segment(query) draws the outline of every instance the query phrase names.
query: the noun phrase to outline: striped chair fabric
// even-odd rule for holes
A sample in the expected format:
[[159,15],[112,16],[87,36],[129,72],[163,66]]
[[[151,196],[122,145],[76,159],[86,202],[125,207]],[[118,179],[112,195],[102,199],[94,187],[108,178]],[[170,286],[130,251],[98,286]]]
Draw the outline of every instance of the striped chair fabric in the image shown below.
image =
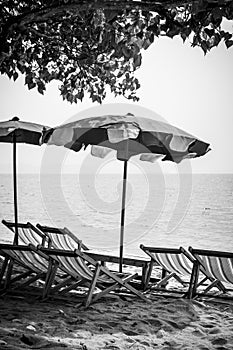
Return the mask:
[[150,255],[157,264],[161,266],[166,270],[172,272],[174,272],[178,274],[186,276],[191,274],[192,270],[193,263],[179,250],[175,253],[167,252],[159,252],[151,251],[150,249]]
[[[48,233],[51,241],[51,245],[52,249],[55,249],[58,253],[55,258],[60,262],[60,267],[67,273],[76,278],[79,276],[87,280],[91,280],[93,277],[93,269],[91,269],[90,265],[87,260],[83,259],[77,255],[76,257],[69,256],[65,256],[61,255],[62,251],[72,251],[76,250],[77,246],[70,236],[52,233]],[[112,283],[112,280],[108,278],[107,274],[103,274],[98,277],[98,282],[103,283]],[[92,265],[96,263],[92,260]]]
[[[32,224],[29,222],[25,223],[18,223],[18,243],[21,245],[25,245],[32,244],[35,246],[40,245],[44,245],[47,239],[47,241],[48,241],[47,237],[37,228]],[[8,228],[15,234],[15,223],[9,221],[3,220],[2,219],[2,223]]]
[[[54,259],[49,257],[41,252],[37,250],[37,248],[31,244],[29,245],[22,245],[0,244],[0,253],[5,259],[5,265],[3,262],[2,270],[0,274],[0,283],[5,275],[4,289],[0,291],[5,293],[11,283],[18,280],[27,278],[21,286],[25,286],[30,284],[41,278],[45,281],[45,282],[42,294],[44,298],[47,295],[52,283],[54,280],[58,283],[60,281],[60,277],[64,276],[64,272],[60,271],[57,273],[58,263]],[[26,270],[20,273],[16,277],[12,278],[12,268],[15,263],[19,265]],[[31,274],[33,274],[33,277],[28,278]],[[56,273],[59,277],[55,278]]]
[[233,258],[219,257],[201,256],[201,261],[205,268],[208,275],[214,277],[222,282],[231,283],[233,284]]
[[[183,286],[188,282],[189,284],[192,273],[194,259],[189,252],[187,252],[183,247],[177,248],[171,248],[153,247],[145,246],[141,244],[140,248],[151,258],[150,267],[146,280],[145,287],[146,289],[150,288],[156,289],[160,289],[166,285],[169,279],[174,278]],[[163,272],[161,279],[157,282],[149,284],[151,281],[151,275],[154,264],[161,267]],[[186,294],[189,295],[190,291],[188,290]]]
[[49,233],[48,232],[49,239],[50,237],[52,247],[58,249],[70,250],[74,250],[77,249],[77,243],[69,236],[65,234]]
[[233,253],[228,252],[214,251],[209,250],[195,249],[189,246],[189,250],[199,263],[201,267],[204,267],[207,276],[208,276],[216,281],[220,281],[226,284],[233,284]]
[[[16,250],[8,245],[0,244],[0,249],[3,254],[7,255],[13,259],[21,265],[36,272],[46,272],[48,268],[48,261],[49,259],[47,257],[45,258],[38,254],[39,253],[35,250]],[[26,247],[21,245],[18,247],[24,248]]]
[[[88,280],[92,279],[93,275],[93,271],[84,260],[78,257],[69,257],[58,254],[56,258],[60,264],[61,269],[72,276],[72,277],[76,278],[81,275],[84,279]],[[68,251],[73,251],[77,249],[77,243],[69,236],[65,234],[53,233],[49,232],[47,234],[50,240],[51,248],[56,250],[61,253],[63,250]],[[107,278],[106,274],[101,275],[103,276],[99,276],[98,281],[102,283],[112,283],[111,279]]]
[[185,249],[181,247],[179,248],[171,248],[153,247],[145,246],[141,244],[140,247],[146,254],[150,256],[151,260],[156,264],[162,267],[169,272],[173,272],[177,274],[186,276],[191,274],[193,265],[193,259],[189,253],[185,251]]
[[[63,289],[59,290],[59,285],[52,289],[57,291],[61,294],[65,294],[66,292],[76,288],[79,285],[85,285],[88,281],[89,286],[86,298],[85,305],[88,306],[91,302],[96,300],[120,286],[131,292],[142,299],[147,300],[143,294],[127,283],[137,276],[137,274],[125,273],[127,274],[112,272],[79,249],[73,250],[56,249],[56,241],[52,241],[52,246],[55,248],[47,248],[41,247],[40,250],[46,254],[55,258],[58,262],[60,268],[73,278],[73,284],[71,283],[66,287],[63,282],[61,285]],[[98,287],[101,291],[96,293],[93,295],[95,287]]]
[[60,249],[64,248],[65,249],[75,250],[76,248],[84,250],[89,250],[87,246],[74,234],[67,228],[66,227],[62,228],[43,226],[37,223],[36,227],[46,235],[49,237],[54,235],[58,235],[57,240],[58,244],[60,239]]

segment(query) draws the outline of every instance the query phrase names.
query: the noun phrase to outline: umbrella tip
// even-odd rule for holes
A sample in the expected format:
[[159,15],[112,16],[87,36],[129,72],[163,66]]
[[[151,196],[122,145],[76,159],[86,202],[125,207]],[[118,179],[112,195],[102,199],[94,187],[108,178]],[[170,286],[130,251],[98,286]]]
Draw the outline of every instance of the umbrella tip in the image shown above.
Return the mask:
[[19,118],[16,116],[12,118],[11,121],[19,121]]

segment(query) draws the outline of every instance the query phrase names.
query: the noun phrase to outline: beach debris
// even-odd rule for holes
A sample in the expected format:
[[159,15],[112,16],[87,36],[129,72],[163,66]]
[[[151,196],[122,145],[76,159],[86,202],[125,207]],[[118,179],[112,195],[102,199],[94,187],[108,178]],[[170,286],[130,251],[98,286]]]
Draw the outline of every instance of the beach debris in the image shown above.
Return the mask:
[[7,342],[3,340],[0,340],[0,346],[4,346],[7,345]]
[[63,316],[64,318],[68,318],[70,317],[66,314],[68,313],[66,313],[61,309],[58,310],[59,315]]
[[162,344],[168,346],[168,348],[173,349],[175,349],[178,345],[178,343],[174,340],[169,340],[171,341],[166,341]]
[[166,334],[166,332],[162,329],[160,329],[157,333],[157,335],[156,333],[157,338],[163,338]]
[[192,332],[193,335],[202,338],[200,337],[205,337],[205,332],[199,328],[197,327],[196,326]]
[[227,340],[223,338],[219,337],[220,338],[216,338],[210,342],[212,343],[212,344],[217,346],[218,345],[223,345],[227,344]]
[[221,333],[221,329],[217,327],[213,327],[215,328],[210,329],[208,333],[211,334],[217,334]]
[[63,343],[60,343],[60,341],[58,338],[58,342],[51,342],[46,339],[43,339],[42,337],[25,334],[23,334],[20,339],[23,343],[31,347],[33,346],[33,349],[44,349],[48,347],[52,347],[55,349],[59,349],[62,347],[67,347],[67,345]]
[[36,341],[35,337],[31,337],[33,336],[23,334],[21,338],[19,339],[25,344],[31,346],[35,344],[36,342]]
[[26,329],[33,331],[36,331],[36,328],[31,324],[27,326],[26,325]]
[[17,323],[22,323],[22,320],[16,318],[12,320],[12,322]]
[[203,301],[194,300],[193,298],[192,303],[192,304],[198,306],[202,308],[209,308],[208,304],[207,306],[206,303]]
[[137,330],[134,331],[129,329],[125,327],[122,327],[122,329],[123,333],[127,335],[128,336],[137,336],[138,334]]
[[60,310],[59,308],[58,313],[64,316],[65,317],[67,317],[67,315],[61,308]]
[[71,325],[75,325],[79,324],[79,325],[83,324],[87,322],[87,320],[80,318],[72,318],[74,319],[70,319],[66,322]]

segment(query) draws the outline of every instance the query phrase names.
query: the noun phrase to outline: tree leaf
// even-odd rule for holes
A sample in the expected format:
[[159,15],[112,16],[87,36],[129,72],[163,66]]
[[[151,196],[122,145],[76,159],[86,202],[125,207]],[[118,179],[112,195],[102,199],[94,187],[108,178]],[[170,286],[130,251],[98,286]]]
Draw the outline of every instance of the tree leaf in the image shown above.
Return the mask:
[[232,46],[233,44],[233,40],[226,40],[225,43],[226,47],[228,48]]
[[209,49],[208,44],[204,41],[201,42],[201,47],[204,53],[205,55]]
[[95,3],[95,8],[84,3],[72,0],[52,0],[12,1],[2,0],[1,4],[0,29],[0,73],[16,80],[20,71],[25,77],[25,84],[31,89],[37,86],[37,91],[43,95],[47,83],[53,80],[57,80],[62,84],[59,88],[62,98],[72,103],[82,100],[86,94],[95,102],[101,103],[106,95],[106,91],[111,91],[116,96],[120,95],[137,101],[136,91],[141,86],[134,76],[134,71],[142,65],[142,49],[146,49],[153,43],[155,35],[159,37],[165,35],[172,38],[178,34],[184,41],[189,37],[193,38],[191,45],[199,47],[206,53],[224,39],[227,48],[232,47],[232,28],[227,31],[223,30],[222,17],[233,21],[233,2],[221,0],[214,3],[209,0],[196,2],[188,5],[180,4],[158,3],[149,0],[142,2],[143,9],[139,10],[135,1],[127,0],[127,8],[120,2],[113,2],[114,10],[108,8],[104,11],[101,7],[108,6],[105,1]]
[[28,86],[28,88],[29,90],[35,87],[36,85],[37,84],[32,81],[27,84]]
[[141,54],[139,54],[135,56],[134,59],[134,67],[135,69],[141,66],[142,58]]
[[18,73],[16,71],[13,75],[13,79],[15,82],[18,77]]

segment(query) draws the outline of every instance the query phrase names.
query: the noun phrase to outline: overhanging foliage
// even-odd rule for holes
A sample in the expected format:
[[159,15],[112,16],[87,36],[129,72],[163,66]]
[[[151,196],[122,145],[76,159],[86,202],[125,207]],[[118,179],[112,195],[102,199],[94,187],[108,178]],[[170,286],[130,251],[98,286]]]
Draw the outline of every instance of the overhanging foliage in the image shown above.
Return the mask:
[[170,37],[179,36],[185,41],[189,40],[192,46],[199,46],[206,53],[223,41],[228,49],[233,44],[232,33],[227,32],[222,29],[223,19],[233,20],[233,1],[216,1],[212,0],[190,1],[155,1],[151,0],[137,1],[128,0],[122,1],[115,0],[111,1],[51,0],[33,0],[29,1],[11,0],[1,0],[0,5],[0,72],[15,80],[21,73],[25,75],[25,83],[29,89],[36,88],[42,95],[46,88],[46,84],[56,79],[61,82],[60,90],[62,97],[72,103],[82,99],[88,93],[92,100],[101,103],[106,95],[107,85],[115,95],[122,95],[130,99],[137,100],[136,92],[140,85],[133,72],[141,66],[142,60],[141,52],[149,47],[154,42],[155,37],[166,36]]

